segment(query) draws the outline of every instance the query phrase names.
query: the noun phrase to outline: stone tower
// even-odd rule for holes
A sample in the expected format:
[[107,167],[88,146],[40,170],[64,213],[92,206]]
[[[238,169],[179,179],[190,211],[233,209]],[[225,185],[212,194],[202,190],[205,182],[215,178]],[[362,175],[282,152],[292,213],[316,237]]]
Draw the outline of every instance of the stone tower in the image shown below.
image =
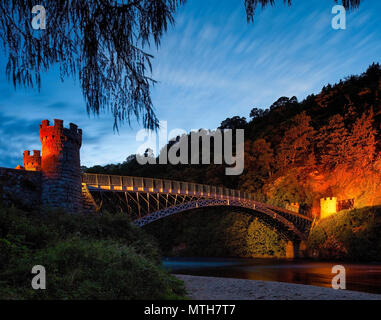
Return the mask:
[[41,171],[41,155],[39,150],[33,150],[33,154],[31,156],[30,151],[26,150],[23,154],[23,167],[28,171]]
[[41,170],[42,174],[42,192],[41,199],[43,204],[52,208],[63,208],[72,213],[77,213],[82,211],[82,200],[80,160],[80,149],[82,142],[82,130],[78,128],[75,124],[70,123],[70,128],[64,128],[62,120],[54,119],[54,126],[50,126],[48,120],[44,120],[40,126],[40,137],[42,145]]
[[335,197],[327,197],[329,198],[324,198],[320,199],[320,218],[322,219],[327,217],[337,212],[337,198]]

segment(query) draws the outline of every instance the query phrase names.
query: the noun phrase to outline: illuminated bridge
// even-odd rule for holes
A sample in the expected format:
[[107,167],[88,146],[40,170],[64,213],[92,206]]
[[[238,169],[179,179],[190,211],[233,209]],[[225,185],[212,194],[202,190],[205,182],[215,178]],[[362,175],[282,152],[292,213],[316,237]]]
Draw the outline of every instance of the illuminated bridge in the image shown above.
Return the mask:
[[254,215],[269,225],[276,228],[282,235],[292,242],[299,242],[305,240],[312,225],[312,219],[304,215],[278,207],[256,201],[253,195],[242,191],[208,185],[177,181],[149,178],[93,174],[82,174],[82,185],[84,190],[89,196],[97,210],[103,210],[125,212],[129,214],[136,225],[143,226],[165,217],[187,211],[207,207],[227,207],[233,210],[242,211]]

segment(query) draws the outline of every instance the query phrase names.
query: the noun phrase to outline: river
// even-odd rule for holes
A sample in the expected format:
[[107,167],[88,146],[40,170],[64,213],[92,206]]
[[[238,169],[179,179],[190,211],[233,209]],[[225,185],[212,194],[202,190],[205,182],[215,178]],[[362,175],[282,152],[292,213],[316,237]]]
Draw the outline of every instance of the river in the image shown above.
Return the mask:
[[341,265],[345,267],[346,273],[346,284],[347,290],[350,290],[381,294],[381,264],[345,263],[347,262],[321,262],[301,260],[251,259],[215,258],[177,258],[163,258],[163,265],[169,271],[175,274],[236,278],[256,280],[272,281],[319,286],[326,287],[331,287],[331,281],[335,274],[332,274],[332,267],[336,265]]

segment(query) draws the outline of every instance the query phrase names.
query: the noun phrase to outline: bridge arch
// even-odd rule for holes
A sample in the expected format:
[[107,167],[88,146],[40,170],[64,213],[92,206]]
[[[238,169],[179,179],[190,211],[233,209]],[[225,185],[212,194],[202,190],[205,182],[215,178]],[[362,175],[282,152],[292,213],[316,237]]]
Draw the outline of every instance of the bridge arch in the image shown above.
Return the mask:
[[258,213],[263,215],[263,218],[275,222],[276,228],[287,240],[294,241],[306,241],[306,235],[296,227],[295,227],[293,223],[289,221],[281,215],[267,208],[248,201],[212,199],[201,199],[198,200],[187,202],[166,208],[152,213],[134,221],[134,223],[140,227],[142,227],[156,221],[175,214],[197,209],[213,207],[226,207],[234,210],[237,209],[244,212],[258,216]]

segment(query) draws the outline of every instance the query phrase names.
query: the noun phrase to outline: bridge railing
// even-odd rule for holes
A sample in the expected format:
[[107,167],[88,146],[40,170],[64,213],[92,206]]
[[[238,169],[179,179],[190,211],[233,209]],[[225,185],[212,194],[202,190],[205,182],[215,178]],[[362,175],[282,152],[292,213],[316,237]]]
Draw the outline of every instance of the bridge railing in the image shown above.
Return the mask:
[[[141,177],[122,176],[84,173],[82,176],[82,182],[87,184],[88,186],[97,188],[98,189],[115,190],[126,191],[151,192],[176,194],[200,196],[220,199],[235,200],[239,200],[244,199],[256,201],[256,206],[257,205],[265,205],[257,202],[254,195],[240,190],[236,190],[227,188],[181,181],[175,181],[164,179],[147,178]],[[267,208],[272,206],[266,204]]]
[[82,176],[82,182],[97,188],[132,191],[138,191],[157,192],[207,196],[234,199],[249,199],[254,200],[254,198],[251,194],[245,193],[239,190],[235,190],[227,188],[195,183],[162,179],[147,178],[141,177],[121,176],[84,173]]

